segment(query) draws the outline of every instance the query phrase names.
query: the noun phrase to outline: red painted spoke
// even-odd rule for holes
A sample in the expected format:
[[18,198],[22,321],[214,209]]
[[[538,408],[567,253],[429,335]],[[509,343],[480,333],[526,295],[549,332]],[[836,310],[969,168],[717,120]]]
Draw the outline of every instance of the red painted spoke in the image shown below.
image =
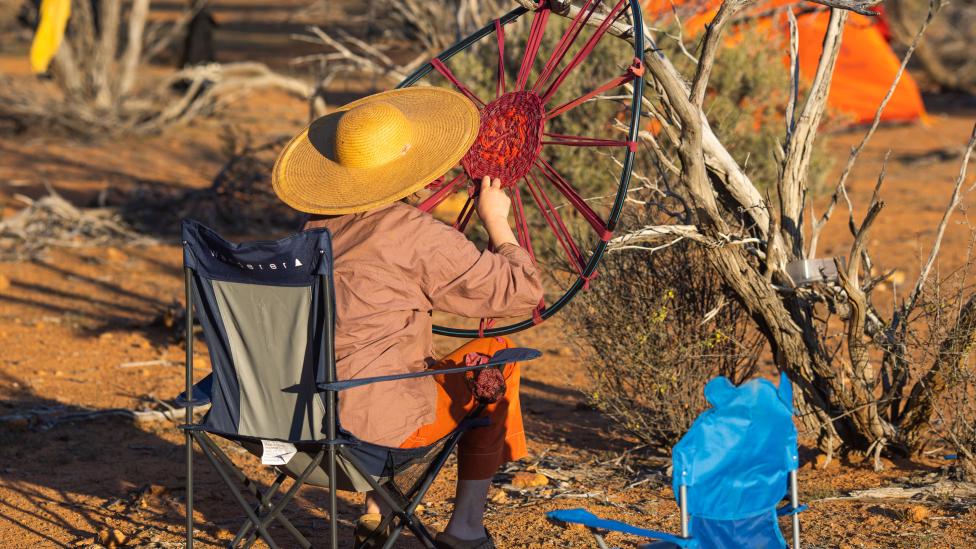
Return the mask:
[[440,186],[433,193],[418,204],[417,208],[428,213],[441,203],[448,197],[456,191],[459,183],[466,179],[466,174],[463,172],[456,177]]
[[472,193],[466,201],[453,225],[454,228],[463,233],[475,209],[475,197]]
[[495,325],[495,319],[491,318],[482,318],[479,322],[479,327],[478,331],[479,333],[479,337],[484,337],[484,332],[494,327]]
[[553,109],[546,114],[546,119],[549,120],[575,108],[578,106],[611,89],[619,87],[633,80],[636,76],[633,72],[628,72],[611,80],[597,88],[577,98],[567,102]]
[[530,172],[525,180],[526,185],[539,208],[544,218],[556,237],[557,241],[565,252],[570,263],[581,277],[586,263],[576,244],[558,213],[534,174]]
[[516,82],[515,91],[520,91],[524,88],[538,52],[543,36],[545,28],[550,12],[549,8],[541,8],[535,12],[532,21],[529,36],[526,43],[526,47]]
[[484,106],[485,102],[476,95],[464,84],[456,77],[453,73],[440,59],[434,58],[431,62],[432,67],[440,73],[452,83],[458,90],[472,101]]
[[541,174],[553,184],[559,191],[590,224],[600,236],[602,240],[607,241],[612,235],[602,218],[591,208],[577,191],[547,162],[540,157],[537,161],[537,166],[540,170]]
[[529,228],[524,209],[524,204],[522,200],[521,194],[517,186],[514,186],[509,189],[509,194],[512,200],[516,231],[519,243],[528,253],[535,263],[536,259],[529,232]]
[[621,147],[636,148],[636,143],[622,140],[613,140],[573,135],[569,135],[549,133],[543,133],[544,136],[550,138],[550,140],[543,140],[542,145],[558,145],[580,147]]
[[537,91],[549,78],[562,61],[571,44],[575,41],[602,0],[587,0],[586,4],[583,6],[571,22],[569,27],[560,39],[535,83],[532,87],[532,91]]
[[543,102],[547,103],[555,93],[568,75],[592,52],[596,45],[616,18],[622,13],[621,9],[628,0],[619,0],[618,2],[601,23],[587,42],[575,55],[568,64],[556,78],[542,96]]
[[494,22],[495,27],[498,50],[497,83],[496,81],[496,98],[504,94],[506,90],[504,52],[504,45],[505,41],[504,32],[504,27],[497,18]]

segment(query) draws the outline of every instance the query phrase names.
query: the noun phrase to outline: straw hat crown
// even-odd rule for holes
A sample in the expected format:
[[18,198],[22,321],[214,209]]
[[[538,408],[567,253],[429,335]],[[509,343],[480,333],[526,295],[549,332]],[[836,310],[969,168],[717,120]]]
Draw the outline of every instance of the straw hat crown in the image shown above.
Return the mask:
[[291,207],[303,212],[326,215],[337,215],[367,211],[403,198],[421,189],[456,166],[476,139],[480,123],[479,110],[469,99],[457,92],[441,88],[425,87],[391,90],[360,99],[314,121],[286,145],[276,162],[272,174],[272,186],[277,196]]
[[412,130],[406,117],[396,106],[383,102],[363,104],[345,112],[338,122],[336,129],[334,156],[340,165],[351,168],[362,168],[366,169],[379,167],[405,154],[410,146]]

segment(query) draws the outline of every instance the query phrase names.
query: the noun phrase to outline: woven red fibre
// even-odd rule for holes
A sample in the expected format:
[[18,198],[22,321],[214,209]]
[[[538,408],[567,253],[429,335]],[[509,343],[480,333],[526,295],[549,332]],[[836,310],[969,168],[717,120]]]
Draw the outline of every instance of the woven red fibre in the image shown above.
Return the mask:
[[460,161],[470,179],[477,181],[486,175],[500,178],[504,187],[510,187],[516,184],[532,167],[541,150],[545,111],[541,98],[533,91],[520,91],[505,94],[489,104],[482,111],[479,135],[470,150]]

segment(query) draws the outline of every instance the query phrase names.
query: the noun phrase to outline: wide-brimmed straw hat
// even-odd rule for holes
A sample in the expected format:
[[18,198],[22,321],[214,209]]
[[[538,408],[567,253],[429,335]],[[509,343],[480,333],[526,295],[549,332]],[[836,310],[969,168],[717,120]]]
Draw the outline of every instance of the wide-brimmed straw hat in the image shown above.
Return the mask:
[[436,87],[419,87],[382,92],[350,103],[316,120],[287,144],[275,163],[272,175],[272,185],[277,196],[289,206],[303,212],[326,215],[348,214],[372,209],[405,197],[419,190],[447,172],[465,155],[477,136],[480,119],[476,106],[460,93]]

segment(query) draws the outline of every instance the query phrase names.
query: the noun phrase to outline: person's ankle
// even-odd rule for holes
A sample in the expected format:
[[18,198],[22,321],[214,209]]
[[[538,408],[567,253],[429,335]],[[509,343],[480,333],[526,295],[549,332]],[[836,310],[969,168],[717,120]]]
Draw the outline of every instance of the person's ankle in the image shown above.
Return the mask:
[[486,536],[486,530],[483,523],[469,523],[450,521],[445,530],[446,533],[457,539],[467,541],[480,539]]

